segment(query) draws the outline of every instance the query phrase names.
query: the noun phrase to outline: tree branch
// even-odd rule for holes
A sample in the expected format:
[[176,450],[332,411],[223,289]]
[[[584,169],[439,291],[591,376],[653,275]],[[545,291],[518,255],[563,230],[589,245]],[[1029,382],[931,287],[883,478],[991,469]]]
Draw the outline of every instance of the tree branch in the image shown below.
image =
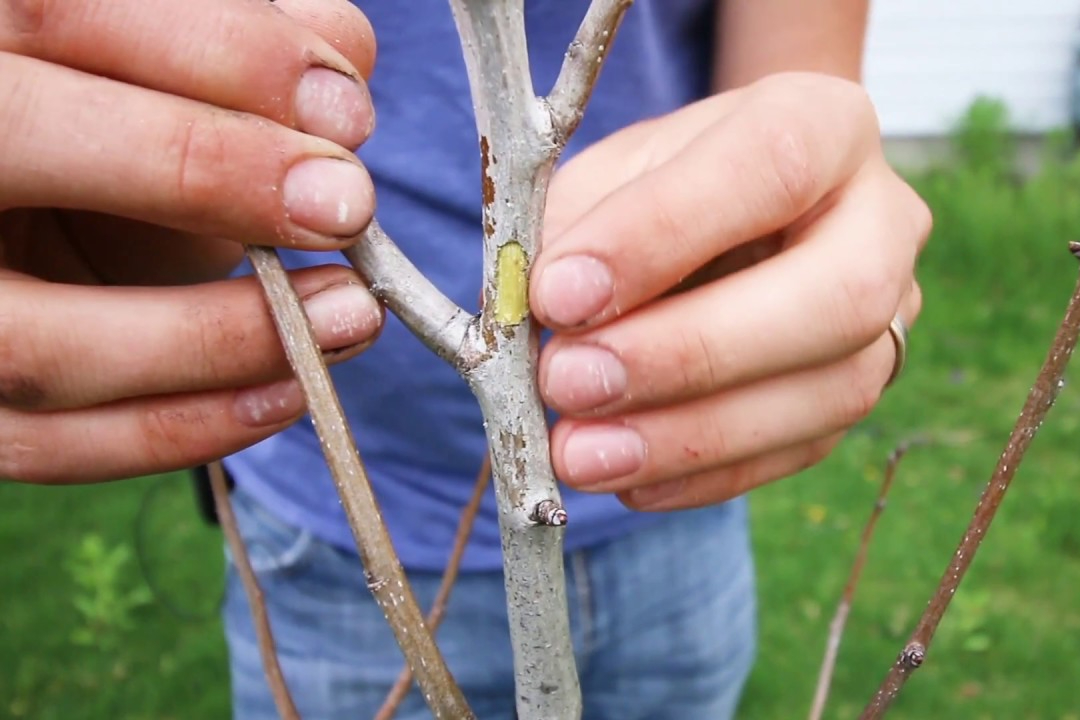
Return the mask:
[[594,0],[569,47],[559,74],[547,99],[551,109],[552,121],[557,137],[564,139],[569,138],[580,122],[601,68],[610,50],[617,30],[633,0]]
[[299,381],[327,461],[357,542],[369,589],[385,615],[435,717],[441,720],[462,720],[474,717],[428,631],[387,532],[335,390],[301,303],[275,250],[271,248],[247,246],[247,254],[262,285],[289,361]]
[[461,363],[465,340],[472,316],[447,297],[425,276],[414,265],[375,220],[371,221],[361,241],[343,251],[344,255],[361,276],[365,278],[373,294],[381,301],[428,347],[440,357],[456,366]]
[[484,279],[482,311],[467,340],[469,360],[458,366],[480,403],[492,456],[517,689],[517,712],[520,720],[573,720],[582,714],[580,690],[570,635],[563,563],[562,527],[567,521],[551,466],[548,430],[536,376],[539,342],[528,307],[528,276],[539,246],[548,185],[555,162],[579,119],[626,3],[593,2],[564,67],[553,103],[537,98],[532,84],[526,43],[523,0],[449,0],[462,43],[474,108],[481,156],[484,246]]
[[897,467],[904,456],[912,446],[922,443],[919,439],[903,442],[891,452],[887,461],[884,477],[875,504],[861,536],[859,547],[848,579],[843,591],[841,600],[830,624],[825,654],[822,663],[809,720],[820,720],[825,707],[833,676],[839,647],[868,552],[869,545],[878,521],[886,506],[887,498],[892,486]]
[[[876,693],[860,716],[860,720],[874,720],[883,716],[913,671],[922,664],[936,629],[962,579],[966,573],[1027,450],[1064,385],[1064,374],[1080,333],[1080,279],[1077,284],[1046,360],[1029,394],[1016,424],[989,482],[976,507],[971,521],[951,561],[909,641],[902,651]],[[1072,242],[1069,246],[1070,252],[1080,260],[1080,243]]]
[[230,501],[226,481],[220,462],[213,462],[208,465],[211,488],[217,515],[233,557],[251,612],[260,655],[276,708],[282,720],[301,720],[288,689],[276,651],[263,593],[251,565],[243,540],[240,535]]
[[[434,636],[444,617],[450,595],[457,578],[459,567],[470,537],[476,515],[491,478],[490,453],[486,452],[474,486],[473,493],[462,512],[456,531],[454,543],[449,560],[426,621],[430,631]],[[402,671],[374,720],[392,720],[411,685],[413,676],[407,665]]]

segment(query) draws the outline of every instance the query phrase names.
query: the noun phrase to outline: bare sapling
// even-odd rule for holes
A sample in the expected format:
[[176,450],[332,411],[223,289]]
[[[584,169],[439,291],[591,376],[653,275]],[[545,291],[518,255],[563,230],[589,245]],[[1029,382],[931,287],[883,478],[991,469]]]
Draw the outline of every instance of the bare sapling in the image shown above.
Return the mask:
[[[498,507],[520,720],[573,720],[581,716],[581,695],[570,636],[563,564],[563,529],[568,520],[550,462],[547,424],[537,385],[538,333],[528,308],[528,276],[540,244],[548,184],[556,161],[577,126],[630,0],[594,0],[567,52],[555,85],[545,98],[532,88],[526,44],[523,0],[449,0],[461,38],[475,111],[482,171],[484,276],[482,311],[471,315],[442,294],[409,260],[375,221],[345,254],[375,294],[430,349],[458,370],[478,399],[484,417]],[[439,652],[392,547],[352,435],[304,310],[274,249],[250,246],[247,253],[263,288],[292,370],[299,380],[318,437],[358,545],[369,588],[387,618],[408,665],[436,719],[463,720],[474,717]],[[273,653],[272,642],[259,641],[278,708],[293,707],[279,669],[267,655]],[[244,583],[255,616],[265,618],[265,607],[257,586]]]

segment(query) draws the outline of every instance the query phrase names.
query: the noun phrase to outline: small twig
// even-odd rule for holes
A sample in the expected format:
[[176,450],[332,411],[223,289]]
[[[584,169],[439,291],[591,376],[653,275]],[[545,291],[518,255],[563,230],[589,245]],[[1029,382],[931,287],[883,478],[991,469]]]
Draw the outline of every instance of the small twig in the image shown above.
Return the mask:
[[888,457],[883,481],[871,513],[863,531],[855,560],[838,606],[830,625],[825,654],[822,663],[809,720],[819,720],[824,710],[831,685],[839,647],[868,552],[869,546],[878,520],[886,508],[888,494],[891,489],[897,468],[901,460],[912,447],[923,442],[919,437],[902,443],[893,450]]
[[[977,505],[971,521],[946,571],[911,637],[874,696],[860,716],[860,720],[874,720],[883,716],[912,672],[922,664],[936,629],[972,561],[1029,446],[1064,385],[1064,374],[1080,333],[1080,279],[1077,284],[1049,352],[990,480]],[[1068,249],[1080,260],[1080,243],[1071,242]]]
[[546,100],[551,108],[552,121],[557,137],[565,139],[573,133],[580,121],[604,61],[609,53],[616,31],[633,0],[594,0],[569,47],[559,74]]
[[425,698],[438,720],[466,720],[474,717],[425,624],[423,618],[391,542],[350,429],[304,309],[275,250],[267,247],[247,246],[247,254],[262,285],[288,359],[299,382],[330,470],[357,543],[368,586],[387,619],[408,663],[412,667]]
[[[473,492],[460,517],[451,554],[448,563],[427,618],[427,625],[430,631],[435,634],[445,615],[449,597],[456,581],[462,558],[468,543],[477,513],[491,478],[491,468],[490,453],[486,452],[474,486]],[[381,707],[374,720],[391,720],[407,694],[412,682],[412,673],[406,664]]]
[[442,293],[408,258],[374,219],[367,228],[361,241],[343,251],[344,256],[367,282],[373,294],[382,302],[426,345],[439,356],[456,367],[461,366],[464,341],[472,316]]
[[231,552],[249,604],[263,667],[279,716],[284,720],[300,720],[299,714],[288,690],[277,655],[263,593],[253,570],[230,503],[229,494],[223,470],[219,462],[209,463],[209,477],[217,515]]

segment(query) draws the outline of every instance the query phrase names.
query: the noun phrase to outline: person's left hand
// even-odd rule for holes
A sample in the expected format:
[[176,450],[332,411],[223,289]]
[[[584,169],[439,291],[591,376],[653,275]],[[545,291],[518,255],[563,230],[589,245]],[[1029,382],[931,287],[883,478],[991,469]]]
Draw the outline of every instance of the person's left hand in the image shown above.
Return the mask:
[[871,412],[894,370],[895,348],[888,327],[895,314],[909,327],[920,311],[921,297],[913,276],[915,260],[931,229],[930,213],[919,197],[893,172],[883,156],[875,112],[864,91],[855,84],[821,75],[776,75],[748,87],[712,97],[666,117],[632,126],[583,152],[556,174],[549,199],[544,246],[533,269],[530,301],[538,320],[556,332],[541,355],[540,384],[544,400],[562,415],[552,432],[552,457],[557,477],[578,490],[616,493],[628,507],[645,510],[669,510],[721,502],[821,461],[851,426]]

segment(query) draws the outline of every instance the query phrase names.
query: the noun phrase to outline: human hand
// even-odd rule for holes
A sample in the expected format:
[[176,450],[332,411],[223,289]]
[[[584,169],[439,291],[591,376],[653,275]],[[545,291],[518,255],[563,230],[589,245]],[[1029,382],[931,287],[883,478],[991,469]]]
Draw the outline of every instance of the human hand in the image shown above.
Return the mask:
[[[372,68],[375,49],[371,27],[360,12],[343,0],[238,1],[74,0],[58,3],[0,0],[0,477],[31,482],[67,482],[111,479],[191,466],[253,444],[299,418],[305,409],[258,286],[251,278],[179,287],[225,276],[243,256],[237,241],[311,249],[338,249],[355,240],[373,214],[371,181],[351,151],[370,133],[373,117],[364,79]],[[353,271],[337,265],[296,272],[291,278],[311,317],[321,348],[335,361],[354,355],[377,333],[383,314]]]
[[748,87],[710,98],[669,116],[633,126],[595,145],[556,174],[549,198],[546,243],[533,268],[530,301],[539,321],[557,331],[541,355],[540,384],[545,401],[563,415],[552,431],[552,459],[559,479],[580,490],[617,493],[626,505],[641,510],[669,510],[721,502],[821,461],[851,426],[871,412],[893,371],[896,347],[887,329],[895,314],[909,327],[920,312],[921,296],[913,275],[915,259],[930,231],[931,219],[925,204],[890,168],[883,156],[874,109],[858,85],[821,75],[776,75]]

